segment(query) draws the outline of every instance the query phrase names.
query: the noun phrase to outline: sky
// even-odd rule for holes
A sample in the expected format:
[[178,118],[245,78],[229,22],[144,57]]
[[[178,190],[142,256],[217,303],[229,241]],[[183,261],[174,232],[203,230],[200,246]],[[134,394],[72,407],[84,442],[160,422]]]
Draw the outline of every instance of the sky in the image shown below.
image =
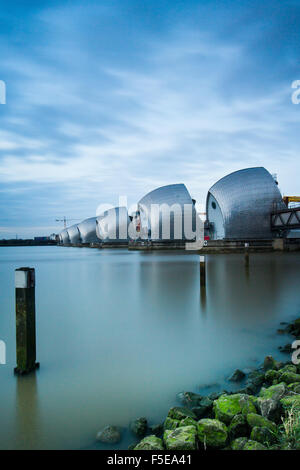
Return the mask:
[[99,204],[118,205],[120,195],[127,198],[130,206],[150,191],[164,184],[185,183],[192,197],[197,200],[199,210],[204,210],[207,191],[220,178],[233,171],[248,167],[261,166],[278,175],[280,190],[287,195],[299,195],[300,106],[292,103],[292,83],[300,78],[300,1],[254,0],[250,1],[154,0],[38,0],[0,0],[0,78],[6,86],[6,104],[0,104],[0,238],[24,238],[59,233],[64,223],[55,221],[65,216],[70,220],[69,225],[95,215]]

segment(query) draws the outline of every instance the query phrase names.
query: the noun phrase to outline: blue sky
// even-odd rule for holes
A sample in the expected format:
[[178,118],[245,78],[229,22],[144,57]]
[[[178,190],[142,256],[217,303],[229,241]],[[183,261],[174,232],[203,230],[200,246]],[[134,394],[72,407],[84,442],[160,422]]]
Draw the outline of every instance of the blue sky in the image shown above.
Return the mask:
[[291,103],[292,81],[300,79],[300,1],[268,1],[134,0],[0,1],[0,80],[5,81],[7,89],[6,105],[0,105],[0,238],[27,237],[58,232],[62,226],[54,220],[63,216],[80,220],[94,215],[100,203],[118,204],[119,195],[128,197],[129,204],[136,202],[147,192],[160,185],[183,182],[203,210],[207,191],[212,184],[227,173],[249,166],[264,166],[272,173],[277,173],[281,190],[286,194],[300,194],[299,176],[300,106]]

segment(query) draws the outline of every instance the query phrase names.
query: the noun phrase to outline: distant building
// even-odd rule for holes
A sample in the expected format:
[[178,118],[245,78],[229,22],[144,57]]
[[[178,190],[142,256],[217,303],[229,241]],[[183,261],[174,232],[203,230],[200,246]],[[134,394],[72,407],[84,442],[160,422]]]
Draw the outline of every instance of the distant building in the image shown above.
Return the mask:
[[126,207],[116,207],[106,211],[98,216],[96,222],[96,230],[99,241],[103,244],[128,244],[128,229],[130,221]]
[[78,224],[76,224],[71,226],[66,229],[68,233],[69,239],[71,244],[80,244],[81,242],[80,233],[78,228]]
[[96,217],[92,217],[92,218],[85,219],[85,220],[78,224],[78,228],[80,235],[81,243],[84,244],[99,243],[100,241],[96,233]]
[[39,237],[34,237],[34,241],[41,242],[50,240],[50,237],[48,236],[41,236]]
[[237,171],[224,177],[212,186],[208,192],[206,204],[207,220],[206,224],[208,228],[210,238],[214,240],[221,239],[269,239],[273,238],[271,230],[271,212],[276,208],[284,207],[282,196],[278,188],[278,184],[267,170],[262,167],[255,167]]
[[[192,231],[195,231],[196,225],[196,215],[195,202],[191,197],[185,185],[183,184],[173,184],[160,187],[150,192],[141,199],[138,204],[138,210],[135,216],[137,229],[140,233],[140,238],[157,242],[163,242],[192,240]],[[185,236],[190,233],[190,237]]]

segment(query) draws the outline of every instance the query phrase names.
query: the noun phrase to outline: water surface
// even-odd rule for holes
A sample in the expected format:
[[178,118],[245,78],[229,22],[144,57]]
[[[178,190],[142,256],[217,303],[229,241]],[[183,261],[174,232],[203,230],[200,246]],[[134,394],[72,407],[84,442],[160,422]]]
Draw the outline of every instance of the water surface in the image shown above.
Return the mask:
[[[134,441],[127,429],[130,420],[145,415],[152,424],[161,422],[170,406],[176,404],[176,393],[185,390],[200,391],[211,384],[217,384],[210,389],[229,387],[226,379],[235,367],[256,367],[267,353],[288,360],[278,352],[278,346],[287,343],[289,338],[275,334],[280,322],[294,319],[300,313],[300,253],[255,254],[250,256],[250,270],[246,272],[242,255],[207,255],[207,292],[200,291],[199,256],[180,252],[129,252],[124,249],[100,250],[99,249],[51,247],[0,247],[0,339],[7,343],[7,366],[0,365],[0,449],[52,449],[109,448],[95,443],[95,433],[108,423],[123,426],[123,441],[116,447],[125,449]],[[22,266],[35,267],[37,280],[36,294],[37,316],[37,354],[42,367],[37,373],[27,377],[14,378],[15,351],[14,269]]]

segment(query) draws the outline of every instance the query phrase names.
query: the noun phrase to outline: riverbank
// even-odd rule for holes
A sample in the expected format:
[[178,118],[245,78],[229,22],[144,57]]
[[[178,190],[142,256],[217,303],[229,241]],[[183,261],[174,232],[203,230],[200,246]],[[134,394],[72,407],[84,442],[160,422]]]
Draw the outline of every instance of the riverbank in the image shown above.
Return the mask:
[[[147,428],[147,422],[145,418],[140,418],[133,423],[132,430],[137,437],[144,438],[129,448],[132,450],[286,450],[300,450],[300,363],[296,365],[290,361],[284,363],[276,361],[272,356],[267,356],[260,368],[247,373],[237,369],[229,379],[232,382],[244,382],[244,386],[239,391],[215,393],[205,396],[192,392],[182,392],[179,397],[182,406],[172,407],[169,411],[163,424]],[[283,327],[277,333],[284,331],[294,336],[296,340],[300,340],[300,318]],[[298,345],[299,353],[295,352],[293,358],[294,362],[299,362],[300,356],[300,349]]]

